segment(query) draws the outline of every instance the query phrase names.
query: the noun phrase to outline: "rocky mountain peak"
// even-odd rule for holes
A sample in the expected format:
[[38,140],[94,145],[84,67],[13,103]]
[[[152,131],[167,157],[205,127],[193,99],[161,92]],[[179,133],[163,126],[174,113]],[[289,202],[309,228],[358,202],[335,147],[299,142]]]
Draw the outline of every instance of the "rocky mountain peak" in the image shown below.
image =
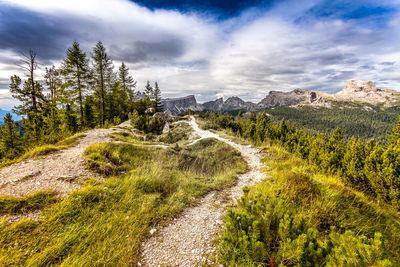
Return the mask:
[[194,111],[201,111],[202,109],[201,105],[198,104],[196,100],[194,95],[190,95],[188,96],[177,98],[171,98],[163,99],[162,102],[164,109],[164,110],[168,110],[174,114],[178,114],[187,110],[190,109]]
[[344,101],[357,101],[365,103],[374,104],[384,103],[387,107],[399,101],[399,92],[394,90],[377,88],[375,84],[371,81],[355,80],[350,80],[344,88],[339,92],[333,95],[335,100]]
[[369,81],[357,80],[351,80],[347,83],[346,87],[343,88],[341,92],[345,93],[364,92],[376,92],[380,91],[373,82]]
[[236,96],[231,96],[233,97],[229,97],[225,102],[226,105],[242,105],[246,103],[240,98]]

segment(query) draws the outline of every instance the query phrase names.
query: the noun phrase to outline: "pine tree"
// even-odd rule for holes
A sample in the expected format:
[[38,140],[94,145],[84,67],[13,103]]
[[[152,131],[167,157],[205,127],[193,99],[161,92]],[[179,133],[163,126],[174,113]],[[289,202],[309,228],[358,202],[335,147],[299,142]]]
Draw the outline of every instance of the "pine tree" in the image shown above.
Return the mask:
[[154,103],[154,107],[157,113],[158,112],[162,112],[163,110],[163,106],[161,98],[161,90],[160,90],[157,82],[155,82],[155,86],[153,92],[153,96],[152,96]]
[[61,100],[61,83],[60,72],[56,69],[54,65],[49,68],[45,68],[46,72],[44,76],[47,88],[50,92],[48,99],[48,103],[43,108],[49,110],[47,111],[48,115],[44,119],[45,127],[48,128],[46,132],[48,133],[46,137],[48,142],[53,143],[57,141],[62,135],[60,130],[61,122],[59,114],[60,114],[59,110],[57,106],[62,103]]
[[322,160],[321,165],[321,169],[326,172],[333,173],[338,172],[339,174],[342,170],[342,161],[343,159],[345,146],[343,138],[343,133],[340,128],[336,128],[327,142],[324,147],[324,153],[321,158]]
[[364,169],[364,173],[369,183],[371,184],[372,190],[377,196],[378,198],[386,200],[386,194],[388,190],[390,182],[386,179],[383,168],[383,157],[384,149],[379,144],[374,141],[369,141],[365,147],[366,154]]
[[27,76],[29,77],[27,81],[26,81],[24,85],[26,93],[27,92],[29,92],[33,109],[36,110],[37,108],[38,102],[41,98],[43,100],[42,88],[40,84],[34,80],[35,74],[34,76],[35,71],[38,67],[38,63],[36,59],[37,54],[31,48],[29,51],[29,55],[22,54],[21,63],[19,66],[23,69],[28,72]]
[[92,128],[93,127],[96,125],[96,119],[94,113],[94,108],[96,104],[93,98],[93,96],[89,96],[85,98],[84,111],[85,121],[87,126]]
[[65,121],[66,125],[65,125],[67,130],[71,133],[75,133],[77,131],[78,127],[77,119],[75,115],[74,115],[70,105],[68,104],[66,105],[65,116]]
[[21,60],[22,64],[18,66],[27,71],[28,78],[21,87],[22,79],[16,75],[11,77],[10,87],[10,91],[13,97],[20,101],[22,104],[14,108],[14,111],[21,116],[22,114],[27,116],[24,122],[24,126],[27,132],[24,136],[32,141],[36,143],[40,141],[43,124],[42,112],[40,109],[46,100],[43,94],[43,88],[41,84],[34,80],[36,70],[38,66],[36,59],[36,53],[31,50],[30,49],[29,56],[24,55]]
[[49,99],[53,106],[55,107],[58,103],[60,95],[59,89],[61,84],[60,72],[56,69],[54,65],[51,66],[53,67],[47,68],[46,66],[45,70],[46,72],[44,76],[45,82],[48,87],[47,88],[50,92]]
[[13,158],[17,156],[21,153],[22,149],[21,139],[17,126],[14,122],[10,113],[7,113],[4,118],[4,124],[0,129],[0,145],[2,150],[6,153],[6,157],[11,158]]
[[67,49],[66,57],[62,63],[62,73],[65,79],[67,87],[71,87],[71,93],[73,100],[77,100],[78,102],[80,113],[80,127],[82,128],[85,124],[83,106],[85,89],[89,88],[88,87],[88,82],[90,75],[88,60],[85,53],[81,50],[78,42],[74,41],[71,47]]
[[23,103],[15,108],[15,109],[18,114],[26,114],[29,112],[34,112],[34,113],[38,110],[40,102],[44,101],[43,89],[42,85],[38,82],[34,80],[34,72],[37,68],[36,55],[31,49],[29,57],[24,55],[24,57],[22,60],[23,65],[19,65],[25,70],[29,72],[27,74],[29,78],[24,82],[22,89],[21,86],[22,81],[19,76],[13,75],[10,79],[10,91],[13,97]]
[[99,111],[99,120],[100,126],[103,126],[105,121],[105,104],[107,91],[107,87],[111,80],[112,72],[112,62],[110,58],[106,52],[106,50],[101,41],[99,41],[93,50],[92,56],[93,62],[95,79],[97,84],[99,100],[100,100]]
[[400,138],[400,114],[399,116],[395,126],[392,130],[391,134],[389,136],[389,143],[392,144],[396,144]]
[[149,81],[147,81],[145,88],[145,89],[144,93],[146,98],[149,100],[153,100],[152,98],[154,94],[154,90],[151,86]]
[[363,144],[359,141],[358,141],[353,137],[347,145],[346,150],[343,157],[343,168],[345,176],[347,177],[349,182],[355,185],[364,189],[368,189],[369,185],[365,179],[364,171],[365,157],[365,153]]
[[126,67],[123,61],[118,72],[118,80],[120,83],[123,89],[129,97],[129,100],[132,101],[134,100],[135,93],[134,92],[134,88],[136,88],[136,81],[134,81],[132,76],[129,75],[129,68]]
[[120,82],[116,82],[112,87],[109,96],[110,98],[109,103],[110,119],[115,119],[113,118],[118,117],[122,120],[123,120],[127,119],[129,111],[131,110],[132,102],[131,102],[127,93],[123,88]]

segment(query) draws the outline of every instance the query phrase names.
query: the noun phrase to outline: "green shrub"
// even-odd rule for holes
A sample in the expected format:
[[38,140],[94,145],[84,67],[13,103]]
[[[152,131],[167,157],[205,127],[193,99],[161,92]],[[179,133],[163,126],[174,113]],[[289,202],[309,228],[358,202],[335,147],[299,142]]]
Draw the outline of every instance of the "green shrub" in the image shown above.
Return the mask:
[[363,194],[341,183],[338,177],[321,174],[310,167],[307,162],[302,160],[279,145],[272,145],[264,148],[268,155],[265,159],[265,163],[269,170],[269,177],[250,189],[244,188],[245,194],[235,207],[226,213],[223,234],[219,242],[218,260],[225,266],[312,266],[397,266],[400,261],[400,235],[399,214],[390,207],[378,204]]

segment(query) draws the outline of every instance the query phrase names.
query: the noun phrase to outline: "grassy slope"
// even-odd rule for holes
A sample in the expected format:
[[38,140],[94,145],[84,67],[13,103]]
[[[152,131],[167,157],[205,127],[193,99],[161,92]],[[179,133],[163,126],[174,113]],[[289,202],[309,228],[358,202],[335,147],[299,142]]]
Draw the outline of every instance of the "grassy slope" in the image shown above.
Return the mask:
[[11,225],[3,221],[0,226],[0,265],[49,265],[53,264],[66,266],[75,265],[83,266],[104,265],[135,265],[139,258],[138,251],[142,240],[148,236],[149,231],[155,224],[164,223],[181,212],[185,206],[196,203],[196,199],[211,190],[219,189],[234,183],[238,173],[245,171],[247,166],[238,153],[227,145],[213,139],[206,139],[188,147],[175,149],[162,149],[141,145],[136,139],[134,143],[102,144],[91,145],[85,152],[89,166],[108,177],[103,183],[91,178],[84,188],[71,193],[68,198],[57,203],[45,213],[43,218],[38,221],[27,219]]
[[[226,213],[224,233],[219,243],[219,257],[224,266],[238,265],[243,266],[263,265],[276,266],[281,263],[287,265],[313,266],[318,265],[342,266],[346,265],[369,266],[391,266],[385,259],[390,260],[394,266],[400,265],[400,215],[390,207],[375,202],[362,193],[345,186],[338,177],[322,175],[315,171],[305,162],[278,146],[264,146],[267,155],[264,160],[267,167],[266,171],[269,178],[250,189],[239,205]],[[381,233],[383,237],[375,236],[377,232]]]

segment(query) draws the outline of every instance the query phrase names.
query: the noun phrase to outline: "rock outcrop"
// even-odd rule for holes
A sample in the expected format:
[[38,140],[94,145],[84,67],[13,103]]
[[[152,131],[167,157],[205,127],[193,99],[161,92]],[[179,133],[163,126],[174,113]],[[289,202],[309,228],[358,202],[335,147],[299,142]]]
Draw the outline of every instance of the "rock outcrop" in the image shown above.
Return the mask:
[[354,80],[350,80],[344,88],[339,92],[333,95],[334,99],[338,101],[358,101],[363,103],[376,104],[384,104],[387,106],[389,106],[396,102],[398,102],[400,98],[400,93],[394,90],[377,88],[375,84],[370,81]]
[[324,105],[328,103],[328,102],[320,92],[313,91],[305,89],[296,89],[290,92],[270,91],[268,95],[256,105],[256,109],[259,110],[267,109],[280,106],[288,106],[301,104],[306,105]]
[[250,111],[255,109],[256,104],[255,104],[251,102],[246,102],[240,98],[236,96],[232,96],[234,97],[229,97],[225,102],[222,97],[214,101],[210,101],[202,104],[203,110],[220,111],[230,111],[239,110]]
[[203,103],[202,106],[204,110],[217,111],[223,110],[222,109],[224,102],[222,97],[217,99],[216,100]]
[[164,110],[168,110],[173,114],[178,114],[186,111],[190,109],[190,110],[195,111],[202,111],[203,107],[199,104],[197,102],[194,95],[189,95],[189,96],[178,98],[171,98],[163,99],[162,102]]
[[243,110],[247,111],[254,110],[255,106],[256,106],[254,103],[250,102],[246,102],[244,101],[238,97],[234,96],[235,97],[230,97],[224,102],[223,106],[223,110]]

